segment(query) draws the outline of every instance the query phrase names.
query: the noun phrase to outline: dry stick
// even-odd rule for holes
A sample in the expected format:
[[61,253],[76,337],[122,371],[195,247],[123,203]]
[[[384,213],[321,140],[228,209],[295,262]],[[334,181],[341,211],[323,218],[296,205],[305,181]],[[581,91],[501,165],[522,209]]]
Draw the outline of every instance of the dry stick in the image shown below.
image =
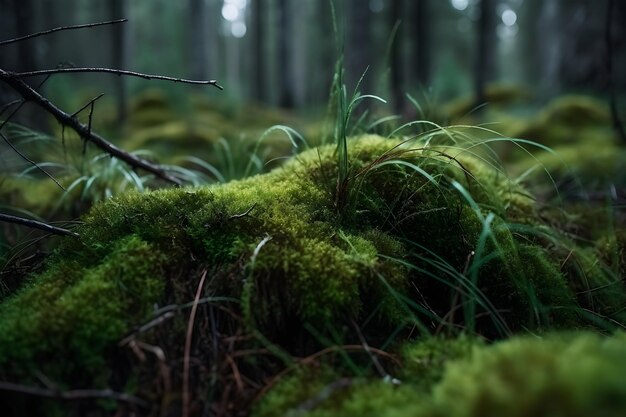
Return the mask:
[[366,353],[367,353],[375,367],[379,373],[383,378],[391,378],[390,376],[382,366],[378,360],[378,358],[373,354],[369,345],[365,339],[360,329],[355,321],[351,320],[352,323],[361,342]]
[[0,46],[2,45],[9,44],[22,41],[33,38],[50,34],[59,31],[71,30],[78,29],[95,27],[105,25],[110,25],[119,23],[123,23],[128,21],[128,19],[117,19],[119,20],[114,20],[87,24],[75,25],[58,27],[51,29],[24,36],[3,41],[0,41]]
[[182,417],[189,417],[189,404],[190,400],[189,385],[189,361],[194,323],[199,299],[203,288],[205,279],[208,271],[205,269],[202,274],[200,282],[198,286],[188,323],[185,342],[183,362],[183,381],[182,404]]
[[70,236],[75,237],[80,237],[77,233],[66,229],[57,227],[38,221],[0,213],[0,222],[4,222],[23,225],[29,227],[45,231],[49,233],[60,235]]
[[54,116],[61,125],[70,127],[80,136],[85,140],[92,143],[109,154],[125,162],[133,167],[143,169],[154,174],[158,177],[175,185],[183,185],[181,180],[169,174],[161,167],[127,152],[119,148],[94,132],[90,131],[88,126],[83,124],[69,114],[63,111],[40,94],[27,84],[15,73],[5,71],[0,68],[0,79],[8,84],[27,101],[32,101]]
[[212,85],[221,90],[224,88],[218,85],[216,80],[192,80],[180,78],[165,76],[148,74],[132,71],[107,68],[85,67],[78,67],[76,68],[60,68],[25,72],[11,73],[15,76],[21,78],[44,75],[67,73],[109,73],[117,75],[131,76],[151,80],[160,80],[190,84]]
[[130,404],[144,408],[150,408],[150,404],[143,400],[134,396],[124,393],[117,392],[107,389],[102,390],[92,389],[84,389],[65,391],[22,385],[4,381],[0,381],[0,391],[7,391],[47,398],[65,400],[78,400],[111,399],[118,402]]

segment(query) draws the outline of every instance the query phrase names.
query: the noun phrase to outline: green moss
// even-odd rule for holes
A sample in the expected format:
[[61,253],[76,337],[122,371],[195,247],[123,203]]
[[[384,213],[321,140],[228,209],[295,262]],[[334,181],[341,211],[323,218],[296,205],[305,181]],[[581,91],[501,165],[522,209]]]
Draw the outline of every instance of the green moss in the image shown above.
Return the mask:
[[268,393],[255,408],[252,415],[256,417],[271,415],[344,416],[384,416],[509,417],[543,417],[600,415],[610,417],[623,415],[626,411],[626,346],[624,333],[607,338],[589,333],[553,334],[542,338],[518,337],[489,346],[463,338],[452,340],[431,339],[409,346],[403,353],[405,366],[400,371],[400,385],[394,385],[376,377],[352,378],[329,372],[322,373],[312,368],[301,368],[290,378],[284,380]]
[[25,372],[37,370],[62,382],[70,376],[103,376],[104,352],[111,342],[120,339],[131,326],[145,318],[153,304],[161,295],[163,287],[162,272],[164,256],[151,245],[134,236],[130,236],[114,243],[109,254],[97,260],[90,266],[85,266],[69,259],[56,264],[14,296],[0,304],[0,366],[3,374],[23,376]]
[[586,309],[586,314],[592,315],[599,314],[598,320],[607,319],[618,319],[619,314],[623,317],[624,304],[626,306],[626,290],[623,277],[612,271],[602,258],[597,256],[591,248],[577,248],[569,253],[569,257],[563,267],[567,270],[570,277],[570,284],[577,295],[579,304]]
[[607,339],[589,334],[554,336],[545,339],[519,338],[497,344],[493,347],[475,350],[470,359],[450,364],[441,381],[433,390],[433,399],[444,416],[504,416],[511,417],[534,416],[581,416],[597,415],[618,417],[626,412],[626,351],[623,334]]
[[[219,186],[126,193],[93,207],[77,230],[82,238],[66,241],[44,275],[32,278],[33,283],[0,305],[0,369],[22,377],[48,357],[71,358],[77,366],[59,370],[50,362],[50,375],[66,382],[76,378],[89,382],[105,367],[108,348],[115,352],[120,337],[147,318],[151,306],[190,302],[195,291],[197,271],[209,270],[206,293],[241,300],[233,309],[230,325],[220,331],[238,335],[252,329],[291,354],[302,355],[323,347],[323,341],[344,326],[366,322],[365,337],[371,343],[389,340],[389,328],[401,331],[419,322],[424,332],[442,326],[469,328],[492,337],[500,337],[512,330],[569,324],[571,318],[558,312],[574,308],[572,293],[542,247],[520,231],[512,232],[509,221],[538,225],[531,201],[522,188],[469,156],[458,156],[460,164],[428,151],[410,151],[397,156],[429,173],[425,176],[405,165],[376,166],[375,160],[399,142],[368,135],[349,142],[351,159],[350,192],[343,206],[336,206],[336,161],[333,147],[323,147],[298,155],[279,170]],[[162,341],[177,354],[185,324],[177,323]],[[389,398],[404,398],[406,393],[388,388]],[[203,327],[197,330],[198,341],[212,337]],[[454,188],[453,179],[467,191],[465,195]],[[360,343],[348,332],[345,343]],[[316,335],[307,333],[310,328],[319,329]]]

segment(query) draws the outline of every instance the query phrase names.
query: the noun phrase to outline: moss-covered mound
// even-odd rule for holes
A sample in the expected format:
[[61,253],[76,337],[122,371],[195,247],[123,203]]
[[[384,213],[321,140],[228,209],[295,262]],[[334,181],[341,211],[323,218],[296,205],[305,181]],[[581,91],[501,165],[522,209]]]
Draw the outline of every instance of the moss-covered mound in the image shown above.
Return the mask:
[[622,333],[606,338],[586,333],[553,335],[545,338],[515,338],[489,346],[466,339],[452,340],[431,340],[411,346],[403,355],[403,365],[396,370],[398,379],[347,377],[326,367],[318,368],[303,366],[295,368],[291,375],[285,378],[256,405],[253,415],[259,417],[278,415],[293,416],[305,415],[314,417],[329,416],[355,417],[370,416],[419,417],[552,417],[561,416],[574,417],[597,416],[616,417],[626,414],[626,336]]
[[[350,140],[351,169],[346,182],[337,187],[337,165],[333,147],[319,148],[300,155],[280,169],[271,173],[220,186],[125,194],[93,207],[79,229],[80,239],[66,241],[43,274],[33,277],[18,293],[0,303],[0,378],[30,384],[38,383],[42,376],[63,388],[103,387],[135,393],[161,411],[177,409],[183,384],[188,382],[195,407],[246,407],[269,375],[279,371],[291,357],[309,354],[329,344],[360,343],[362,337],[377,346],[418,328],[421,333],[462,327],[495,338],[518,330],[574,326],[587,322],[579,311],[574,291],[577,281],[560,272],[561,259],[549,256],[532,202],[523,189],[473,158],[442,156],[441,148],[413,150],[373,135]],[[34,405],[28,402],[15,407],[18,415]],[[624,305],[622,299],[607,302]]]

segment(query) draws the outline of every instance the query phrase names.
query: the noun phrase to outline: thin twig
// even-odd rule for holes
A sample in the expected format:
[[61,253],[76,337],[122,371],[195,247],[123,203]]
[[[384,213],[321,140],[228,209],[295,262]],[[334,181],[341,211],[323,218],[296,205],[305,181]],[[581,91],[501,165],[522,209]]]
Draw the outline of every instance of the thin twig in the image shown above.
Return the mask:
[[65,229],[54,226],[38,221],[10,215],[0,213],[0,222],[3,222],[17,224],[45,231],[49,233],[60,235],[70,236],[75,237],[79,237],[78,233]]
[[58,186],[64,191],[68,191],[58,182],[58,180],[40,166],[34,161],[32,160],[11,143],[11,142],[0,130],[0,135],[7,145],[23,159],[25,160],[52,180]]
[[93,103],[105,95],[102,93],[92,99],[83,106],[78,110],[70,115],[72,116],[70,117],[75,117],[89,106],[93,105]]
[[0,46],[3,45],[22,41],[33,38],[50,34],[55,32],[62,31],[78,29],[95,27],[105,25],[110,25],[119,23],[123,23],[128,21],[128,19],[120,19],[116,20],[106,21],[87,24],[75,25],[58,27],[51,29],[24,36],[3,41],[0,41]]
[[231,215],[229,218],[229,220],[241,218],[249,215],[252,210],[256,207],[257,203],[255,203],[245,211],[242,213]]
[[151,408],[149,403],[137,397],[124,393],[116,392],[109,389],[100,390],[94,389],[82,389],[66,391],[23,385],[4,381],[0,381],[0,390],[13,392],[40,397],[63,400],[81,400],[110,399],[122,403],[132,404],[147,409]]
[[183,185],[181,180],[169,174],[161,167],[125,151],[119,148],[94,132],[90,131],[88,126],[81,123],[74,117],[59,108],[22,80],[19,75],[0,69],[0,79],[8,84],[27,101],[31,101],[41,107],[47,112],[55,117],[63,126],[67,126],[73,129],[79,136],[95,145],[110,155],[115,157],[125,162],[133,167],[143,169],[154,174],[158,177],[175,185]]
[[186,333],[183,362],[183,376],[182,409],[182,417],[189,417],[189,412],[190,395],[189,388],[189,362],[193,330],[194,323],[199,299],[202,292],[207,273],[206,268],[202,275],[197,289],[189,319]]
[[131,76],[151,80],[160,80],[190,84],[212,85],[221,90],[224,89],[217,82],[217,80],[192,80],[180,78],[142,73],[133,71],[108,68],[86,67],[77,67],[75,68],[59,68],[33,71],[14,73],[12,75],[22,78],[44,75],[67,73],[109,73],[117,75]]
[[16,99],[4,105],[0,108],[0,117],[7,109],[16,104],[19,104],[25,100],[22,99]]
[[390,376],[382,366],[378,360],[378,358],[373,354],[369,345],[365,339],[359,327],[355,321],[351,320],[354,327],[364,349],[370,358],[376,369],[383,378],[390,378]]

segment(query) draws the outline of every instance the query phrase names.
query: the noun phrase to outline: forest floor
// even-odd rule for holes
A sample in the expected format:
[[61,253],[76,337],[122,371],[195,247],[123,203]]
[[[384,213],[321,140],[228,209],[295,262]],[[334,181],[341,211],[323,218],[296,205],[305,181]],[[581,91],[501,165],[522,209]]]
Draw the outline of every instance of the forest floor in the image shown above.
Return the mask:
[[626,416],[626,147],[613,130],[609,108],[599,100],[584,96],[563,96],[530,113],[523,90],[493,87],[488,94],[490,105],[476,113],[469,99],[427,108],[418,106],[404,119],[385,113],[359,114],[341,124],[254,105],[236,106],[217,105],[199,96],[176,108],[163,91],[147,90],[134,98],[125,127],[116,130],[105,105],[98,128],[112,133],[120,147],[165,166],[187,186],[174,188],[82,143],[68,131],[44,134],[13,124],[6,130],[14,143],[65,186],[61,188],[6,148],[1,148],[0,197],[2,212],[43,220],[73,230],[79,237],[51,237],[10,224],[0,224],[0,401],[7,416],[39,415],[396,416]]

